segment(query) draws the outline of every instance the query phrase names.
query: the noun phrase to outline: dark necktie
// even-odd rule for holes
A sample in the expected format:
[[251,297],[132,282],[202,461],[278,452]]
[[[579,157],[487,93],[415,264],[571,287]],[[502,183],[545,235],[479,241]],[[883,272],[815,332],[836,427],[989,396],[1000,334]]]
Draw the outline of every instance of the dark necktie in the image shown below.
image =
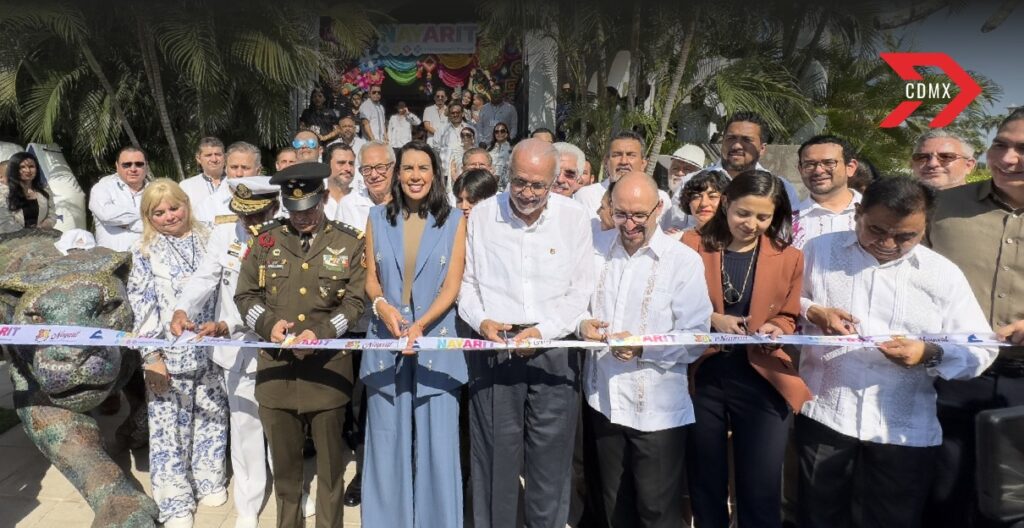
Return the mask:
[[302,234],[301,237],[301,245],[304,252],[308,252],[310,248],[311,240],[312,236],[309,234]]

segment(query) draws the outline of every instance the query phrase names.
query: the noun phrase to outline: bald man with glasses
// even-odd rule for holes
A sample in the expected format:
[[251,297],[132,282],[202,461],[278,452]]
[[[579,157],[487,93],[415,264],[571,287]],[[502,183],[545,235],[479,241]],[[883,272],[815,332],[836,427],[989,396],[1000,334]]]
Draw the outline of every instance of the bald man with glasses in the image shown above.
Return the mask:
[[[580,204],[549,191],[559,171],[558,154],[552,144],[529,138],[516,146],[511,155],[509,190],[476,204],[468,224],[466,268],[459,297],[459,316],[486,339],[497,342],[518,341],[529,338],[560,339],[572,334],[585,313],[594,284],[593,254],[589,216]],[[517,526],[520,474],[526,480],[523,509],[525,526],[540,528],[563,528],[568,520],[571,468],[578,409],[579,353],[566,348],[487,352],[479,351],[466,355],[470,374],[470,412],[471,465],[474,526],[501,528]]]

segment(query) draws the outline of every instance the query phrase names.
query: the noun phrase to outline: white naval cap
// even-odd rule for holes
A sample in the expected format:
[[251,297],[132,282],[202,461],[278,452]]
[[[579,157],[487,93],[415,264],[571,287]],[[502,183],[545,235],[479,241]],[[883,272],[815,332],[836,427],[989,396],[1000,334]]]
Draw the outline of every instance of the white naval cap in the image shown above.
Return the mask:
[[81,229],[71,229],[64,233],[54,245],[62,254],[66,256],[70,250],[88,250],[96,247],[96,242],[94,236],[88,231]]

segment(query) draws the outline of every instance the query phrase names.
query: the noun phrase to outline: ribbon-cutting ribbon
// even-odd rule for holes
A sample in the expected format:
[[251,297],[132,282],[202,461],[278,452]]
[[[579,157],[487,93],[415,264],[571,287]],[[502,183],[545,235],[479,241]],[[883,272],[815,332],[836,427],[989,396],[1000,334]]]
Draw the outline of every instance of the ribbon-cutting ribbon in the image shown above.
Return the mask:
[[[519,342],[498,343],[483,339],[448,337],[419,337],[413,347],[419,350],[498,350],[540,348],[569,348],[602,349],[609,346],[644,346],[648,347],[740,345],[746,344],[810,345],[830,347],[873,347],[896,338],[902,338],[942,344],[997,347],[1012,346],[991,331],[968,334],[904,334],[865,336],[852,335],[840,336],[788,335],[775,338],[765,335],[744,335],[713,333],[653,334],[597,342],[570,340],[529,339]],[[251,340],[240,340],[216,337],[200,337],[189,331],[174,339],[138,337],[130,333],[91,327],[50,325],[0,325],[0,345],[71,346],[117,346],[133,348],[147,347],[168,348],[179,346],[218,346],[274,349],[279,348],[297,348],[343,350],[405,350],[408,339],[332,339],[298,340],[293,337],[282,344]]]

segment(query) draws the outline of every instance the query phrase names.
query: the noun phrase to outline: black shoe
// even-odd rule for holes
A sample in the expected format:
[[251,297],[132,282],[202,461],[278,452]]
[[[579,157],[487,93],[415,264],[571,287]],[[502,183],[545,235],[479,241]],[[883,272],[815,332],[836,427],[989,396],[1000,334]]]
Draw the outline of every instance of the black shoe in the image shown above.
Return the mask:
[[315,446],[311,438],[307,437],[305,440],[303,448],[303,458],[308,459],[313,458],[316,454]]
[[345,491],[343,498],[343,502],[345,506],[352,507],[358,506],[361,502],[361,474],[357,474],[354,479],[350,482]]
[[358,438],[355,431],[351,429],[343,430],[342,435],[346,445],[350,451],[356,451],[358,444]]

